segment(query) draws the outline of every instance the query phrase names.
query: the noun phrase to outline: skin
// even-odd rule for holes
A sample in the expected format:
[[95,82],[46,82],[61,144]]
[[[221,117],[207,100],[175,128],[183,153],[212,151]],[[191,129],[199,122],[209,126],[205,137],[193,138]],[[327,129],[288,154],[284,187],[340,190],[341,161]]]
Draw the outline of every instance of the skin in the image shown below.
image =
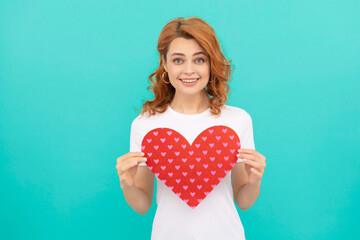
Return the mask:
[[266,165],[266,160],[265,156],[264,156],[258,152],[252,149],[240,149],[238,154],[236,155],[240,158],[242,158],[245,163],[246,172],[248,173],[248,183],[253,184],[260,184]]
[[[205,87],[208,83],[210,76],[210,62],[206,52],[194,39],[176,38],[170,43],[167,55],[167,61],[162,57],[165,69],[169,77],[171,85],[175,88],[175,94],[170,106],[176,111],[186,114],[196,114],[204,111],[209,108],[209,97],[206,92]],[[200,78],[194,86],[186,86],[181,82],[180,78]],[[177,55],[176,53],[179,53],[183,55]],[[199,52],[203,54],[195,54]]]
[[116,168],[117,169],[121,187],[123,189],[127,187],[135,185],[134,184],[134,178],[137,172],[138,168],[138,164],[142,162],[146,162],[148,160],[144,157],[144,153],[140,152],[129,152],[122,156],[117,159],[117,163]]
[[251,149],[239,149],[239,154],[238,152],[237,157],[241,158],[245,161],[236,163],[232,170],[231,178],[232,182],[233,193],[235,202],[239,208],[244,211],[250,208],[254,203],[257,199],[260,193],[261,180],[266,166],[266,158],[261,154],[255,150]]

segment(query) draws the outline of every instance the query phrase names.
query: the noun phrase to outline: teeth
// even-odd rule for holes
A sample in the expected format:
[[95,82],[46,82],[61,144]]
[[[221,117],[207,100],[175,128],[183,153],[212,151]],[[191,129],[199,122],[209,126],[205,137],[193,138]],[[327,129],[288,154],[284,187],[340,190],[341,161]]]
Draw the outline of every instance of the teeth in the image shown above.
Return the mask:
[[188,82],[194,82],[198,80],[198,79],[191,80],[181,79],[181,81]]

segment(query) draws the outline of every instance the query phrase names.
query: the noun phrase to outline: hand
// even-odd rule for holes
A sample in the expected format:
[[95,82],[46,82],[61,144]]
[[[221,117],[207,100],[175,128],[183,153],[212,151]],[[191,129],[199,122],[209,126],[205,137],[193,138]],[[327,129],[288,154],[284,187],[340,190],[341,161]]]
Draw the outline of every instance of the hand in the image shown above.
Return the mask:
[[246,172],[248,173],[248,183],[253,184],[257,184],[261,182],[261,179],[263,175],[266,164],[265,162],[266,160],[265,156],[252,149],[240,149],[238,155],[237,153],[237,157],[241,158],[244,160]]
[[147,162],[146,158],[143,157],[145,153],[139,152],[130,152],[118,158],[117,161],[116,169],[117,169],[120,181],[121,188],[123,189],[130,186],[130,187],[134,185],[134,177],[137,171],[139,161],[140,162]]

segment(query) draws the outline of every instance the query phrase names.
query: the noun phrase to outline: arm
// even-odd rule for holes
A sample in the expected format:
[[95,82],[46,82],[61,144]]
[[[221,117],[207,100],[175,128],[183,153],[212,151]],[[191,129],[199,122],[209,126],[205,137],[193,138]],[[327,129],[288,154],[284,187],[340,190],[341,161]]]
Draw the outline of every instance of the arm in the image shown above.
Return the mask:
[[[146,212],[150,209],[152,204],[154,187],[155,177],[149,168],[141,162],[137,167],[136,165],[137,170],[134,169],[132,170],[135,175],[132,175],[133,183],[130,181],[131,184],[125,185],[122,184],[121,186],[126,201],[133,210],[142,215],[146,214]],[[133,120],[131,125],[130,140],[130,152],[141,152],[141,144],[144,132],[145,132],[143,122],[137,118]]]
[[248,183],[244,185],[239,189],[235,193],[234,198],[236,203],[238,207],[244,211],[248,209],[254,204],[258,197],[260,192],[260,188],[261,182],[257,183]]
[[154,186],[154,174],[150,171],[148,167],[143,167],[139,166],[136,174],[134,180],[134,186],[127,186],[121,187],[125,198],[130,207],[138,213],[142,215],[146,214],[151,207],[152,203]]
[[232,183],[234,195],[234,199],[236,203],[242,210],[246,210],[250,208],[254,203],[257,199],[260,193],[261,180],[263,175],[266,164],[266,159],[263,155],[252,149],[242,149],[238,157],[242,157],[245,163],[238,163],[234,166],[232,174]]
[[232,186],[233,190],[234,200],[237,206],[244,211],[248,209],[253,205],[257,198],[259,194],[260,190],[260,185],[254,184],[248,182],[248,175],[245,169],[245,164],[242,162],[238,162],[234,167],[232,170],[231,176]]

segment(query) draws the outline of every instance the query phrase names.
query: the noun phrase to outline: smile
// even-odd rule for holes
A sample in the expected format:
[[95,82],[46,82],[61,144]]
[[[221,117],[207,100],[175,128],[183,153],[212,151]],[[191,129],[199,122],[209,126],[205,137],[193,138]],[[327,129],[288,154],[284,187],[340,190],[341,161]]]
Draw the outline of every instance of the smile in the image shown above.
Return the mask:
[[191,83],[196,81],[200,78],[184,78],[180,79],[180,80],[187,83]]

